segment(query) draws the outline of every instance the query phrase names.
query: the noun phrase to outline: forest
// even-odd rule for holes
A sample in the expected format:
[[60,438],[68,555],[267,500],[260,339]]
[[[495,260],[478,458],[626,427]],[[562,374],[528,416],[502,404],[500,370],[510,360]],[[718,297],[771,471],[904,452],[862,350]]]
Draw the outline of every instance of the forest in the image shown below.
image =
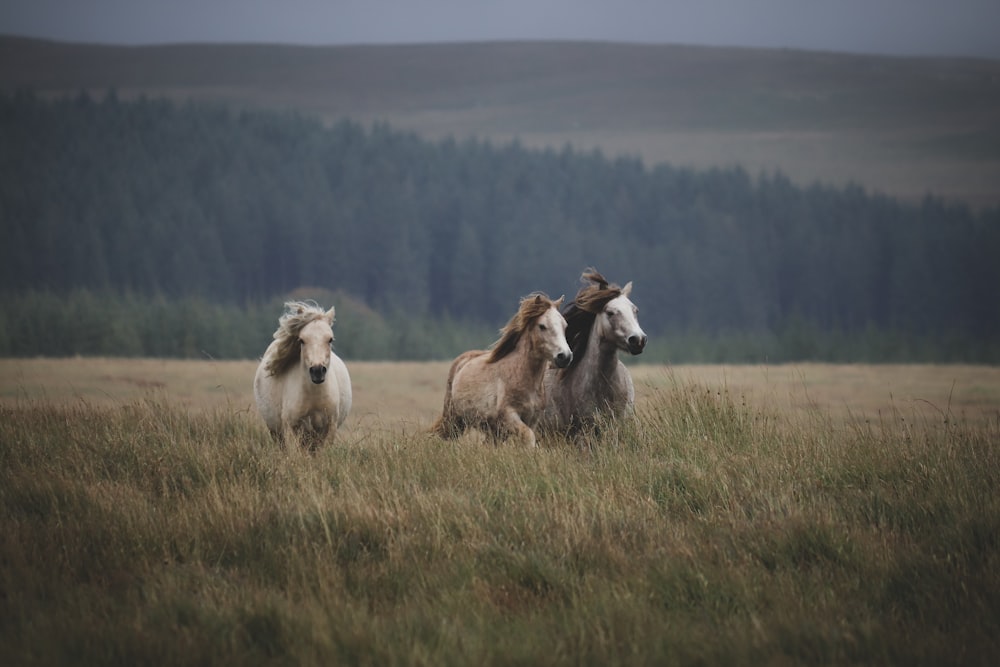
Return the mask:
[[348,358],[447,358],[470,346],[485,346],[515,309],[520,296],[536,290],[573,296],[582,270],[593,265],[615,283],[635,282],[632,296],[651,341],[646,359],[661,361],[957,361],[1000,364],[1000,209],[979,210],[929,194],[920,202],[904,202],[862,187],[796,186],[784,173],[750,173],[740,167],[700,170],[575,150],[538,150],[477,140],[430,141],[379,123],[368,126],[346,119],[330,124],[292,112],[235,110],[226,106],[142,97],[124,100],[113,91],[48,99],[26,90],[0,97],[0,356],[104,354],[246,358],[261,354],[289,293],[334,302],[338,309],[337,347]]

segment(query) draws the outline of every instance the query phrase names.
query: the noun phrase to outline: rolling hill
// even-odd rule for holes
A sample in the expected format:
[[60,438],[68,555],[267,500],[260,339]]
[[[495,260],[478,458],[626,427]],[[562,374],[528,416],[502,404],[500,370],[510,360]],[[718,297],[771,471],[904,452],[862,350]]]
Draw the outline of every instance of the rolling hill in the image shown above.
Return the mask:
[[1000,205],[1000,60],[905,58],[811,52],[585,42],[515,42],[323,47],[189,44],[136,47],[61,43],[0,36],[0,90],[31,89],[40,94],[57,95],[114,88],[121,97],[143,95],[222,102],[228,105],[289,109],[331,120],[348,117],[366,122],[384,121],[430,138],[475,136],[503,143],[516,139],[527,146],[602,150],[603,154],[640,156],[649,164],[664,162],[700,168],[740,164],[752,171],[780,170],[802,185],[817,180],[836,185],[852,182],[905,199],[918,199],[927,193],[960,199],[975,206]]

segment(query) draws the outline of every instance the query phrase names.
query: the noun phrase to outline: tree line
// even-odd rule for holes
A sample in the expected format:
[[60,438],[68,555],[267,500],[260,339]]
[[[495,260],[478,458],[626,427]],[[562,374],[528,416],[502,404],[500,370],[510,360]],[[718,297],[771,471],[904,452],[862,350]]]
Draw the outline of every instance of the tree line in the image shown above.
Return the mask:
[[[39,305],[92,298],[120,317],[156,302],[179,330],[164,336],[173,346],[133,340],[135,354],[191,355],[180,342],[213,312],[225,312],[257,329],[253,353],[259,355],[260,331],[273,332],[282,296],[301,287],[330,290],[378,317],[386,331],[409,331],[408,346],[386,334],[382,348],[358,354],[394,358],[448,357],[461,349],[443,349],[499,327],[516,308],[518,297],[534,290],[573,295],[582,269],[594,265],[614,282],[633,281],[642,324],[654,340],[669,341],[692,358],[727,360],[818,358],[859,361],[881,349],[890,359],[1000,361],[1000,261],[1000,210],[980,211],[930,196],[913,205],[857,187],[797,186],[781,173],[752,175],[738,167],[702,171],[572,150],[530,150],[515,142],[503,146],[476,140],[429,141],[387,126],[342,120],[329,125],[294,113],[239,111],[219,106],[152,99],[121,100],[115,93],[48,99],[23,91],[0,96],[0,211],[4,240],[0,254],[0,354],[55,354],[60,349],[29,349],[15,323]],[[203,310],[184,325],[193,303]]]

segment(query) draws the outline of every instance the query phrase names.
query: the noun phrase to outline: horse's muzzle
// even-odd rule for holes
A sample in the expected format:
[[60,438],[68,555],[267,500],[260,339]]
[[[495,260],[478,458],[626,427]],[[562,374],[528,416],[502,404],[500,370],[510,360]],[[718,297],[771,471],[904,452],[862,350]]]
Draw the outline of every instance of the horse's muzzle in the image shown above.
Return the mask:
[[322,384],[325,380],[327,372],[327,367],[318,365],[309,368],[310,377],[313,383],[318,384]]
[[572,350],[568,352],[561,352],[556,355],[553,362],[558,368],[565,368],[572,362],[573,356]]
[[647,336],[645,335],[637,336],[639,335],[634,335],[627,338],[628,352],[633,355],[638,355],[642,353],[647,341]]

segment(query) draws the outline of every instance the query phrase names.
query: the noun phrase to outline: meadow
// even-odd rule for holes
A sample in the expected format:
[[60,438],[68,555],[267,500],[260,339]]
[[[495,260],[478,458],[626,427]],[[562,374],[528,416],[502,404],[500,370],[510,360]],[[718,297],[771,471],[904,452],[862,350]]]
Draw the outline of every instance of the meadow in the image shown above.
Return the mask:
[[639,398],[637,419],[610,425],[589,451],[550,437],[536,450],[486,446],[474,435],[447,444],[425,433],[440,404],[447,364],[351,364],[356,409],[336,441],[315,455],[274,446],[251,404],[252,362],[79,359],[0,360],[0,659],[6,664],[602,664],[996,664],[1000,646],[1000,368],[953,366],[632,367]]

